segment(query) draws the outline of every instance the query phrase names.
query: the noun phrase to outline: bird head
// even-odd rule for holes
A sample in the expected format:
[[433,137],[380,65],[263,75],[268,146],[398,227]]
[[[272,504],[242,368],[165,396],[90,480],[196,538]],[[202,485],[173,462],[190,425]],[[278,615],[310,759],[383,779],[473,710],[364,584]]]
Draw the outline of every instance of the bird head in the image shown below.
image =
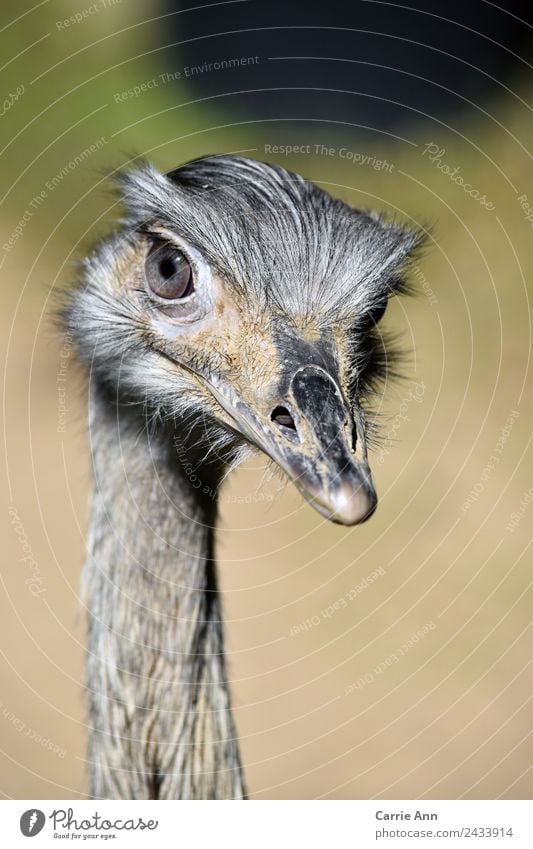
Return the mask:
[[120,176],[126,215],[121,227],[86,260],[81,281],[71,296],[66,323],[93,375],[146,406],[154,417],[205,423],[206,455],[216,447],[226,455],[244,445],[263,452],[288,475],[303,496],[326,518],[351,526],[371,516],[377,500],[368,461],[365,400],[385,373],[389,355],[377,326],[391,296],[404,290],[403,273],[421,235],[371,214],[354,209],[299,176],[273,165],[235,156],[214,156],[195,160],[165,175],[147,164]]

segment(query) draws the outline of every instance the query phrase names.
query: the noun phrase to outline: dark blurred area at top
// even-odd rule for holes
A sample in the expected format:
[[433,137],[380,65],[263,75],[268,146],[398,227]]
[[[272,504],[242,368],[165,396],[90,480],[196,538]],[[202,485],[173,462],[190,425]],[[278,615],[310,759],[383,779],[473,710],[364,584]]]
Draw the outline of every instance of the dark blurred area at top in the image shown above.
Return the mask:
[[[163,20],[163,43],[180,42],[160,55],[166,71],[174,72],[211,63],[257,56],[259,61],[236,67],[201,70],[186,77],[195,98],[225,96],[213,101],[245,120],[281,118],[364,125],[390,133],[427,115],[446,123],[453,113],[455,126],[461,113],[472,115],[471,102],[484,109],[491,95],[505,92],[505,85],[513,86],[513,77],[531,72],[533,3],[529,0],[506,0],[505,8],[484,0],[423,0],[412,6],[389,2],[328,0],[322,3],[248,0],[216,4],[191,0],[189,12],[184,2],[165,0],[163,12],[182,11]],[[316,57],[276,59],[272,57]]]

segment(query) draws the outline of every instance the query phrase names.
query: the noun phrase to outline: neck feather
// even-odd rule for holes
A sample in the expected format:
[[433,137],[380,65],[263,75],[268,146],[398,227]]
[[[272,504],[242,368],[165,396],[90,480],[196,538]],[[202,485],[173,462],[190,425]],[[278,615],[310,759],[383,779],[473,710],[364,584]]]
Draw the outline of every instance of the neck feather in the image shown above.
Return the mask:
[[87,664],[90,724],[89,763],[93,797],[206,799],[243,798],[245,794],[226,679],[222,627],[213,556],[213,528],[216,517],[217,470],[198,468],[192,472],[188,457],[184,457],[180,430],[150,438],[145,417],[115,402],[93,384],[90,405],[90,432],[94,479],[91,528],[85,578],[89,609],[89,642]]

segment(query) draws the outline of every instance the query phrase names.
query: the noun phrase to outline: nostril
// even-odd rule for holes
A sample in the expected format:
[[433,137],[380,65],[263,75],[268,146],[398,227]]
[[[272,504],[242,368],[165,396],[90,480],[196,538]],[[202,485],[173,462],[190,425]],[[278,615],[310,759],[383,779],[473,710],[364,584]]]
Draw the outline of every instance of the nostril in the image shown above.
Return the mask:
[[287,408],[282,406],[278,406],[271,412],[271,420],[281,427],[288,428],[296,431],[296,426],[293,417]]

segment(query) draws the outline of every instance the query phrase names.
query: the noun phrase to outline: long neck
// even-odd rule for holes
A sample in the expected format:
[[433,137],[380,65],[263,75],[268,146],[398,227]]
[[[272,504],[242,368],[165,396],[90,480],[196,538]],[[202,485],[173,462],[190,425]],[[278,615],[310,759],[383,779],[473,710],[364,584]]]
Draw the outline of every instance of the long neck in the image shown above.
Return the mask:
[[92,796],[107,798],[214,799],[243,798],[245,794],[225,673],[222,627],[213,556],[213,527],[216,512],[215,479],[202,479],[202,469],[193,472],[182,450],[179,432],[171,439],[152,441],[143,420],[133,421],[132,408],[117,407],[92,386],[90,416],[90,432],[95,482],[89,550],[85,574],[89,608],[89,641],[87,661],[90,725],[89,759]]

